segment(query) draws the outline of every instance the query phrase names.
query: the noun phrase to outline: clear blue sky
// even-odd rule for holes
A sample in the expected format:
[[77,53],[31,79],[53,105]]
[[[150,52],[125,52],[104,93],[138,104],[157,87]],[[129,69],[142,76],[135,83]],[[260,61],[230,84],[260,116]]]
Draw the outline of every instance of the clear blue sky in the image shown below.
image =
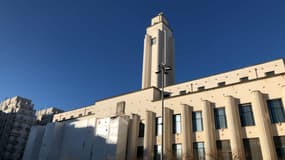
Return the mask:
[[143,51],[143,40],[146,27],[150,25],[150,19],[161,11],[164,12],[174,32],[176,44],[176,81],[181,82],[233,69],[283,57],[285,56],[285,1],[251,0],[232,1],[226,0],[215,1],[211,0],[192,0],[178,1],[168,0],[158,1],[132,0],[114,1],[104,0],[98,1],[92,0],[88,1],[70,0],[18,0],[12,1],[0,1],[0,100],[17,95],[32,99],[36,109],[53,106],[68,110],[91,104],[100,99],[140,89]]

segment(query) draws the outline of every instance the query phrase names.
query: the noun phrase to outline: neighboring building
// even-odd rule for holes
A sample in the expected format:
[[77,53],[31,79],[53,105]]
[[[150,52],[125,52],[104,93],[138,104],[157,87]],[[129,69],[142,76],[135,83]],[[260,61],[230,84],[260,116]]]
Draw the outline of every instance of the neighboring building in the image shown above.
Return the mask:
[[5,127],[3,128],[1,137],[0,141],[1,147],[2,148],[0,152],[0,160],[21,160],[31,126],[35,123],[35,119],[32,101],[18,96],[15,97],[7,99],[0,104],[0,111],[4,112],[0,114],[5,118],[1,118],[1,122],[3,120],[6,122],[3,122]]
[[45,125],[51,122],[52,122],[53,116],[55,114],[63,112],[63,110],[53,107],[48,107],[50,108],[43,109],[36,111],[35,115],[36,115],[37,124],[40,125]]
[[124,116],[119,116],[108,118],[95,118],[93,115],[62,122],[50,123],[45,126],[36,126],[32,127],[23,158],[23,160],[106,160],[116,160],[114,159],[124,160],[125,158],[127,140],[128,122],[128,117]]
[[7,113],[0,111],[0,160],[2,160],[2,158],[1,158],[5,151],[5,147],[9,138],[9,135],[13,125],[15,117],[15,114],[13,113]]
[[[204,159],[208,160],[217,159],[252,159],[257,160],[261,159],[268,160],[285,159],[285,116],[284,112],[285,96],[285,68],[283,59],[279,59],[272,61],[202,78],[177,84],[174,84],[174,73],[170,74],[166,76],[166,86],[165,91],[169,94],[165,99],[165,104],[164,119],[162,123],[162,117],[160,89],[161,83],[159,76],[155,73],[159,64],[163,61],[174,69],[174,65],[173,61],[174,55],[172,32],[164,16],[160,14],[153,18],[151,26],[147,28],[147,34],[145,39],[143,73],[142,82],[142,90],[132,92],[100,100],[93,105],[87,107],[66,112],[55,115],[53,121],[62,121],[92,114],[96,117],[108,117],[113,115],[124,114],[129,115],[136,114],[135,124],[131,122],[129,127],[127,159],[131,160],[136,159],[159,159],[161,150],[161,136],[163,127],[164,143],[164,155],[169,158],[189,160],[194,159]],[[166,48],[166,54],[162,49]]]

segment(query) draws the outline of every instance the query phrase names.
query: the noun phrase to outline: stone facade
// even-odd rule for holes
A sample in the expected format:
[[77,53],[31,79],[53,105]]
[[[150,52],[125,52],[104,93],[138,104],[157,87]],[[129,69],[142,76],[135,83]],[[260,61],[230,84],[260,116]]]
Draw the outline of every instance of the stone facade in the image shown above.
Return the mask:
[[53,107],[49,107],[44,109],[38,110],[37,110],[35,114],[36,116],[37,124],[40,125],[45,125],[51,122],[52,122],[53,116],[55,114],[63,112],[63,110]]
[[[100,100],[93,105],[54,115],[53,121],[62,121],[77,117],[86,116],[90,113],[97,117],[108,117],[121,113],[128,115],[135,115],[131,127],[135,135],[131,135],[128,140],[128,148],[132,148],[128,153],[129,159],[134,159],[134,155],[138,155],[137,159],[158,159],[162,141],[160,131],[159,131],[163,125],[164,143],[163,149],[166,160],[172,158],[188,160],[194,159],[204,159],[208,160],[219,159],[260,159],[273,160],[285,158],[284,152],[285,144],[285,116],[284,112],[285,96],[285,68],[283,59],[279,59],[210,76],[177,84],[173,84],[175,79],[170,77],[164,90],[168,93],[164,101],[165,110],[163,123],[158,119],[162,116],[161,89],[161,82],[159,77],[155,74],[155,69],[163,60],[159,58],[161,55],[159,51],[151,52],[150,44],[159,43],[152,50],[157,50],[167,48],[169,54],[165,54],[173,60],[174,54],[172,33],[164,16],[160,14],[152,19],[152,25],[147,30],[147,34],[145,39],[144,58],[142,89],[132,92]],[[170,36],[168,43],[161,43],[159,39],[165,33]],[[152,31],[158,35],[157,41],[151,39]],[[168,63],[174,70],[174,63]]]
[[5,117],[4,127],[2,133],[4,133],[0,142],[2,149],[2,153],[0,155],[0,159],[3,160],[21,160],[23,155],[25,146],[27,141],[31,126],[35,124],[35,119],[33,107],[31,100],[17,96],[12,98],[7,99],[0,104],[0,110]]

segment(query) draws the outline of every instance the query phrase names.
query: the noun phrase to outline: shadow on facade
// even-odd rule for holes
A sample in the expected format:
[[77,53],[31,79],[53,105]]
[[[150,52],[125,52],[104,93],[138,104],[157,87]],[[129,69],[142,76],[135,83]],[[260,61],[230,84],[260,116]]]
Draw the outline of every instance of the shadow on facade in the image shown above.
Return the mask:
[[[104,136],[95,136],[95,128],[92,126],[84,127],[61,123],[51,123],[46,126],[40,126],[45,130],[39,129],[32,129],[23,159],[24,160],[37,160],[41,159],[50,160],[97,160],[99,159],[110,160],[116,159],[116,152],[117,146],[108,141]],[[42,134],[39,133],[42,132]]]
[[[12,144],[17,143],[17,139],[16,138],[18,133],[12,133],[12,130],[16,115],[15,113],[9,113],[1,112],[0,110],[0,160],[4,160],[5,159],[10,158],[15,151],[15,149],[10,145],[8,144],[10,143]],[[17,156],[19,156],[18,154]]]

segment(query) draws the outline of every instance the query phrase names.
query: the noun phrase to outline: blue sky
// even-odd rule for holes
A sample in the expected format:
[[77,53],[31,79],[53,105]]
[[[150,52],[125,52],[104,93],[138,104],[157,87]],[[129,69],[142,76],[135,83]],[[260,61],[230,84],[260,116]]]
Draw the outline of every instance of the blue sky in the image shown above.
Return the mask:
[[123,1],[97,0],[84,1],[74,0],[32,0],[0,1],[0,100],[17,95],[32,99],[36,109],[53,106],[68,110],[91,104],[100,99],[140,89],[143,51],[143,40],[146,27],[150,25],[150,19],[161,11],[165,13],[170,25],[174,32],[176,56],[176,81],[181,82],[233,69],[279,58],[283,58],[285,54],[285,1],[246,0],[237,1],[221,0],[217,1],[209,0],[196,0],[174,1],[170,0],[158,1],[142,1],[127,0]]

